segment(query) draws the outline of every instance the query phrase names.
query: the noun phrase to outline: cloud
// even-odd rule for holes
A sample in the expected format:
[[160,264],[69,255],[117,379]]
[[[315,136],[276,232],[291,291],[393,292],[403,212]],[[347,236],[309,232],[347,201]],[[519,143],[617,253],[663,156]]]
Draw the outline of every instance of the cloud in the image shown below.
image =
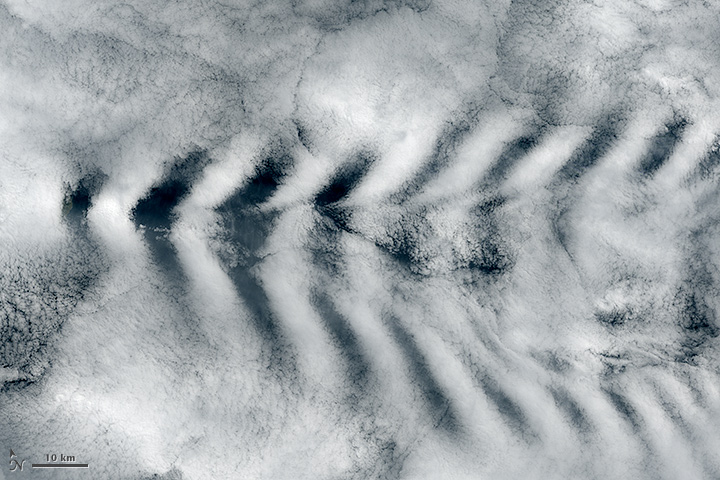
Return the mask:
[[717,145],[717,12],[714,6],[672,2],[433,2],[107,2],[7,1],[0,6],[0,234],[0,361],[2,442],[35,463],[59,448],[91,466],[92,475],[110,478],[434,478],[703,477],[718,476],[718,353]]

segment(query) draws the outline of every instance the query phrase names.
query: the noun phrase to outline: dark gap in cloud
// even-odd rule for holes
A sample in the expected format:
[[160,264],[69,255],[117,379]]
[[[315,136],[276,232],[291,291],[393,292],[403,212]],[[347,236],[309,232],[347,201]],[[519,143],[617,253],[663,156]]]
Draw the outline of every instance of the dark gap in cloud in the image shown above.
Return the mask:
[[269,197],[273,195],[282,181],[288,174],[294,163],[293,159],[283,146],[277,146],[268,151],[264,159],[256,166],[254,175],[249,182],[245,185],[232,197],[223,204],[229,207],[234,207],[245,208],[250,205],[258,205],[266,201]]
[[676,398],[674,402],[669,400],[666,395],[659,395],[657,399],[658,403],[668,418],[684,436],[687,439],[691,438],[693,434],[692,428],[685,419],[681,411],[682,408]]
[[676,145],[681,139],[683,133],[688,123],[686,119],[680,118],[667,125],[666,126],[666,131],[655,136],[652,140],[645,155],[641,160],[638,167],[641,174],[646,176],[651,177],[657,172],[668,159],[672,153]]
[[514,264],[511,253],[498,228],[496,215],[500,208],[504,205],[505,199],[501,197],[494,197],[474,207],[471,213],[474,220],[473,230],[478,241],[477,247],[473,249],[472,254],[467,264],[467,268],[477,271],[485,275],[495,276],[506,272],[511,269]]
[[614,408],[631,426],[635,433],[639,433],[643,425],[643,421],[633,406],[626,400],[624,396],[614,391],[610,388],[603,388],[603,391]]
[[468,262],[468,268],[479,272],[485,275],[495,276],[504,273],[512,265],[502,250],[496,238],[484,238],[481,244],[480,253]]
[[606,351],[597,354],[604,367],[603,375],[609,379],[625,372],[627,364],[629,360],[627,355],[623,354]]
[[571,425],[573,431],[577,432],[581,435],[588,435],[595,429],[582,409],[569,394],[565,389],[551,387],[549,390],[552,396],[556,406]]
[[313,264],[323,271],[328,273],[331,277],[335,277],[341,274],[343,262],[343,252],[341,246],[341,237],[343,233],[348,231],[346,224],[339,225],[335,219],[324,216],[318,215],[317,220],[313,228],[309,230],[307,247],[311,255]]
[[720,336],[720,326],[718,322],[717,313],[711,305],[717,298],[717,291],[714,278],[711,269],[714,263],[706,243],[714,239],[704,239],[707,226],[691,233],[689,237],[692,248],[688,258],[685,282],[680,286],[676,298],[676,302],[679,308],[680,316],[678,321],[683,337],[681,341],[681,352],[676,360],[688,363],[693,363],[697,356],[701,354],[709,341]]
[[[580,85],[573,81],[572,63],[560,66],[552,66],[545,64],[541,68],[531,67],[531,71],[537,71],[544,70],[542,78],[533,78],[531,82],[525,84],[522,88],[528,88],[533,95],[532,100],[537,115],[541,120],[549,125],[558,126],[582,123],[586,121],[582,116],[587,111],[578,105],[566,101],[575,95],[576,90]],[[567,72],[568,66],[572,73]],[[537,75],[532,73],[530,75]]]
[[571,157],[556,173],[550,185],[552,190],[556,192],[554,196],[557,206],[550,216],[550,228],[557,242],[572,259],[573,256],[570,249],[570,239],[571,223],[568,217],[572,206],[572,200],[571,189],[614,145],[626,123],[623,116],[611,111],[595,128],[589,139],[585,141],[583,145],[574,152]]
[[203,344],[202,334],[197,325],[197,319],[188,307],[184,293],[187,288],[184,283],[185,275],[176,250],[169,237],[173,224],[176,219],[175,209],[190,192],[193,183],[198,180],[203,170],[211,161],[206,151],[197,148],[183,157],[177,157],[157,184],[149,190],[144,198],[140,199],[131,212],[131,217],[135,225],[143,234],[154,265],[158,267],[163,277],[163,283],[156,286],[166,295],[171,291],[175,291],[168,299],[180,313],[173,322],[173,334],[184,341],[193,344]]
[[293,123],[296,127],[297,137],[299,141],[308,151],[313,152],[313,143],[311,139],[311,135],[308,127],[302,122],[294,118]]
[[[24,298],[17,295],[13,298],[7,284],[1,286],[5,289],[0,294],[0,339],[0,367],[18,371],[18,379],[3,383],[1,391],[21,390],[41,380],[43,374],[52,364],[51,352],[48,351],[53,339],[61,329],[66,316],[52,310],[52,305],[42,305],[43,296],[50,293],[45,285],[28,285],[28,279],[18,278],[21,273],[4,271],[3,285],[10,279],[20,293],[24,293]],[[74,307],[76,299],[69,297],[67,303],[72,303],[67,307]],[[41,311],[31,311],[32,307],[41,304]],[[67,292],[72,294],[77,292]]]
[[84,177],[79,182],[78,186],[73,190],[66,193],[62,209],[63,215],[68,225],[76,231],[85,230],[87,213],[91,205],[91,198],[98,193],[107,178],[106,174],[96,173]]
[[519,405],[506,393],[502,389],[498,383],[487,375],[481,374],[477,378],[488,400],[493,404],[504,419],[506,424],[516,433],[522,437],[525,441],[530,441],[537,440],[537,434],[533,430],[528,422],[527,418]]
[[347,363],[349,379],[354,389],[361,391],[368,387],[371,366],[361,345],[348,320],[341,314],[336,309],[329,294],[315,289],[312,295],[314,305],[324,325]]
[[[696,435],[692,421],[693,414],[676,394],[677,390],[671,386],[667,388],[662,384],[658,383],[654,389],[658,395],[654,398],[665,413],[667,418],[674,424],[678,432],[680,432],[684,440],[691,442]],[[710,466],[707,462],[702,461],[707,471],[712,471],[718,468]],[[720,469],[717,475],[710,475],[702,478],[720,478]],[[687,377],[682,383],[688,384]]]
[[317,209],[319,212],[332,222],[333,227],[332,228],[338,231],[344,231],[350,233],[356,233],[351,224],[352,214],[352,210],[336,204],[331,204]]
[[570,233],[571,227],[568,215],[570,211],[570,207],[564,201],[559,208],[550,214],[550,230],[558,244],[566,253],[571,260],[574,258],[570,248]]
[[[45,370],[51,367],[52,361],[49,359],[44,361],[43,371],[39,374],[31,375],[28,376],[24,371],[20,371],[20,377],[15,379],[0,381],[0,394],[21,393],[24,395],[33,395],[35,391],[39,395],[41,395],[44,388],[44,382],[45,376],[43,375]],[[7,368],[16,368],[13,364]]]
[[56,256],[34,259],[30,269],[25,265],[5,265],[0,282],[0,367],[19,371],[17,381],[6,384],[9,389],[22,389],[41,380],[46,370],[52,366],[53,345],[56,337],[62,332],[64,323],[97,280],[106,269],[103,257],[97,251],[97,245],[81,235],[74,235],[72,244]]
[[718,325],[716,313],[713,308],[708,305],[701,291],[694,291],[683,288],[680,293],[681,301],[681,310],[680,325],[684,337],[681,342],[682,353],[677,360],[692,363],[697,355],[701,354],[704,346],[712,339],[716,338],[720,333],[720,329]]
[[387,323],[397,344],[401,349],[409,364],[410,369],[417,386],[421,391],[435,427],[440,428],[452,434],[460,434],[461,425],[451,401],[446,395],[436,379],[430,368],[429,363],[417,345],[411,333],[401,325],[400,320],[394,316],[389,316]]
[[107,267],[102,251],[88,233],[86,214],[92,203],[92,198],[100,189],[106,177],[101,172],[84,176],[73,189],[67,187],[62,208],[63,221],[68,227],[68,241],[59,251],[31,258],[16,258],[2,266],[3,273],[0,277],[0,366],[19,371],[19,377],[13,382],[7,382],[3,390],[20,390],[40,381],[46,370],[52,366],[52,356],[54,339],[61,334],[64,323]]
[[472,208],[470,214],[469,237],[465,240],[471,243],[467,251],[452,250],[453,255],[448,264],[434,265],[433,260],[438,248],[453,248],[446,245],[442,233],[436,229],[428,218],[432,213],[433,206],[423,205],[416,205],[406,208],[397,220],[387,228],[387,234],[374,239],[374,243],[379,249],[393,258],[399,266],[414,275],[425,276],[461,269],[469,270],[488,277],[498,276],[508,271],[514,265],[513,256],[507,243],[501,235],[497,217],[500,208],[506,200],[501,197],[494,197]]
[[86,186],[80,185],[70,196],[66,205],[63,210],[67,209],[65,215],[68,220],[75,224],[80,224],[81,220],[86,217],[87,212],[90,206],[90,193]]
[[467,108],[450,115],[454,118],[447,122],[440,133],[429,159],[399,192],[391,196],[391,200],[400,203],[407,201],[415,194],[419,192],[425,184],[437,177],[440,171],[451,163],[457,149],[477,127],[482,110],[482,106],[471,101]]
[[568,182],[576,182],[606,154],[616,142],[623,128],[625,128],[625,117],[613,112],[606,116],[595,127],[590,137],[573,153],[571,157],[558,171],[552,183],[556,185]]
[[493,164],[483,178],[482,184],[494,188],[499,187],[501,182],[505,180],[508,174],[517,163],[521,159],[533,148],[540,143],[543,132],[541,131],[535,134],[521,137],[507,144],[500,156]]
[[387,237],[375,239],[375,245],[384,252],[388,254],[404,269],[415,275],[428,275],[432,272],[427,268],[428,255],[430,254],[426,248],[428,239],[433,233],[427,220],[428,207],[420,206],[404,212],[400,220],[390,227]]
[[338,171],[328,185],[317,194],[314,201],[317,211],[332,221],[338,229],[349,232],[353,232],[349,223],[352,215],[350,211],[339,204],[342,200],[346,198],[361,181],[367,173],[375,159],[373,155],[368,152],[361,152],[350,162],[340,167]]
[[621,327],[627,323],[633,318],[633,314],[628,309],[613,309],[609,311],[599,311],[595,313],[595,317],[598,322],[606,326],[613,328]]
[[551,371],[560,373],[568,371],[573,365],[566,359],[551,350],[546,350],[532,355],[539,361],[539,363],[542,367]]
[[418,267],[415,259],[413,245],[408,242],[407,239],[404,238],[390,244],[376,242],[375,245],[386,253],[390,254],[397,264],[411,273],[420,275],[429,273]]
[[315,196],[315,205],[319,207],[325,207],[344,199],[360,182],[367,173],[375,158],[367,152],[360,152],[354,160],[341,166],[329,184]]
[[271,210],[260,210],[259,205],[269,199],[274,193],[287,173],[292,164],[292,158],[284,151],[271,152],[256,166],[254,176],[243,186],[216,208],[216,212],[221,216],[224,229],[223,237],[236,249],[236,255],[232,258],[225,258],[226,262],[230,268],[250,268],[262,259],[258,252],[262,249],[273,228],[278,212]]
[[713,180],[717,182],[720,178],[720,174],[717,170],[720,165],[720,146],[716,143],[708,154],[703,157],[696,168],[694,173],[694,177],[702,181]]
[[168,237],[172,224],[175,219],[174,209],[180,203],[190,190],[191,185],[198,177],[205,166],[209,163],[209,159],[205,151],[194,151],[182,159],[177,160],[170,170],[168,174],[158,186],[152,188],[145,197],[141,199],[133,209],[131,215],[137,228],[143,229],[147,244],[157,265],[161,267],[171,280],[179,280],[183,275],[181,267],[177,258],[175,249]]
[[272,309],[270,301],[262,285],[252,272],[246,268],[235,268],[230,271],[230,277],[245,306],[249,309],[253,323],[255,329],[269,348],[269,358],[270,366],[288,374],[295,372],[295,363],[292,357],[292,346],[282,331],[275,313]]
[[220,255],[239,296],[250,312],[254,328],[269,348],[269,359],[271,366],[289,374],[295,373],[295,365],[291,352],[291,345],[284,335],[263,286],[253,272],[253,267],[263,260],[260,251],[264,246],[278,216],[278,212],[261,210],[258,206],[271,197],[294,162],[285,149],[277,148],[268,152],[266,157],[256,166],[254,176],[234,194],[216,208],[216,212],[220,215],[224,229],[222,239],[230,245],[233,251],[231,255]]

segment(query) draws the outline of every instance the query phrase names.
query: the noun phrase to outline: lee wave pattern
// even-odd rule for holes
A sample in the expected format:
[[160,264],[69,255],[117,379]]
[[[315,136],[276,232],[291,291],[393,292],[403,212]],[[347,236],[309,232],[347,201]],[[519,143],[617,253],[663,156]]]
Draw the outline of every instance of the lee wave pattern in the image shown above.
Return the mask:
[[[377,75],[366,99],[340,95],[352,82],[326,82],[321,66],[336,61],[331,41],[319,39],[296,81],[282,87],[295,94],[294,107],[272,128],[226,117],[197,127],[215,112],[259,109],[238,99],[232,69],[198,46],[199,69],[234,93],[218,106],[208,101],[180,131],[197,135],[161,152],[139,148],[141,133],[127,146],[66,147],[61,156],[78,159],[118,153],[117,165],[82,161],[49,201],[59,221],[49,240],[11,243],[2,259],[2,440],[22,456],[35,457],[60,448],[90,464],[96,478],[563,478],[720,478],[720,379],[718,375],[720,252],[718,241],[719,122],[706,110],[671,96],[662,107],[620,81],[630,100],[578,108],[578,86],[548,66],[548,57],[524,57],[522,32],[548,32],[546,22],[529,20],[538,6],[522,1],[508,8],[497,56],[502,60],[485,86],[458,93],[457,108],[398,111],[348,112],[373,102],[399,108],[411,95]],[[389,25],[406,27],[405,36],[424,39],[411,22],[432,17],[440,7],[422,4],[332,15],[303,7],[325,36],[336,35],[343,53]],[[408,53],[392,73],[411,86],[414,76],[442,78],[437,64],[410,64]],[[113,12],[147,26],[151,14],[128,7]],[[89,85],[97,92],[116,74],[89,70]],[[542,75],[515,77],[526,63],[548,74]],[[63,52],[87,39],[75,37],[55,47]],[[212,90],[201,86],[186,95],[193,100]],[[452,95],[436,88],[440,103],[452,104]],[[51,39],[40,27],[22,35]],[[558,18],[582,18],[582,14],[562,11]],[[577,103],[549,96],[556,89]],[[162,162],[128,160],[147,155]],[[583,72],[567,63],[566,72]]]

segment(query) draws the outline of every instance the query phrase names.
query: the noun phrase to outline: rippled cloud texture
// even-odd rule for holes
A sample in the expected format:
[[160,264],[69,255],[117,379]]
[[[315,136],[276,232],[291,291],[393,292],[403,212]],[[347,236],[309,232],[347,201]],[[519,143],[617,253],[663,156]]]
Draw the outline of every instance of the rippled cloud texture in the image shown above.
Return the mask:
[[[27,461],[24,472],[0,471],[2,476],[132,479],[456,479],[720,479],[720,207],[718,195],[720,176],[720,8],[709,2],[648,0],[591,2],[333,1],[322,2],[5,0],[0,2],[0,444]],[[90,469],[38,471],[29,467],[51,453],[73,455]]]

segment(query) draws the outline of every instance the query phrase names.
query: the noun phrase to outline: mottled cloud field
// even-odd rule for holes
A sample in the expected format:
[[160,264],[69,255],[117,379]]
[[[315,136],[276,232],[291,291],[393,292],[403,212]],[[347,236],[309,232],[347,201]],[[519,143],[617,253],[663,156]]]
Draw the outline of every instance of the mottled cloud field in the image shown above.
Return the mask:
[[[720,197],[720,7],[711,3],[662,1],[466,2],[459,1],[143,2],[0,0],[0,415],[0,446],[27,461],[22,472],[2,466],[0,478],[219,479],[720,479]],[[89,469],[33,470],[51,454],[72,455]]]

